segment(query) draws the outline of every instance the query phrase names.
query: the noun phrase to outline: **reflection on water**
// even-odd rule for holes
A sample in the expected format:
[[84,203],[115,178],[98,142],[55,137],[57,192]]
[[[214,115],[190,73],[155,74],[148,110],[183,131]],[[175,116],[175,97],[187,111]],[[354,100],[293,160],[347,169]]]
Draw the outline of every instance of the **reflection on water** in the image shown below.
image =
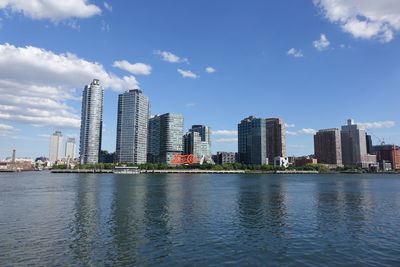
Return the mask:
[[120,175],[76,174],[58,175],[42,172],[38,173],[0,174],[0,265],[106,265],[115,266],[138,265],[219,265],[223,264],[242,265],[317,265],[323,264],[400,265],[400,235],[398,229],[400,222],[400,176],[342,175]]

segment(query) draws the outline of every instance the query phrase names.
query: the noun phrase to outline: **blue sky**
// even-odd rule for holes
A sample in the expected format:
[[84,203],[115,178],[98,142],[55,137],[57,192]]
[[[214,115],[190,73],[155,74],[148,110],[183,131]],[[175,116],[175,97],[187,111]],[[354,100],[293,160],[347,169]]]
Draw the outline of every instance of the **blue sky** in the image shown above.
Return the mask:
[[96,1],[72,0],[68,1],[38,0],[27,1],[7,0],[0,4],[0,121],[0,159],[10,156],[13,148],[17,149],[18,156],[48,156],[49,135],[56,130],[61,130],[65,136],[78,136],[82,87],[98,77],[106,88],[105,94],[103,150],[115,151],[116,106],[118,93],[139,86],[150,99],[153,114],[171,112],[184,114],[186,130],[193,124],[210,125],[213,129],[213,151],[237,151],[236,128],[241,119],[251,115],[262,117],[281,117],[288,124],[287,147],[289,155],[304,155],[313,153],[313,131],[320,129],[341,127],[349,117],[366,125],[376,144],[379,137],[389,143],[400,144],[399,109],[400,57],[398,32],[400,28],[400,2],[391,0],[373,1],[354,0],[250,1],[207,0],[197,1],[178,0]]

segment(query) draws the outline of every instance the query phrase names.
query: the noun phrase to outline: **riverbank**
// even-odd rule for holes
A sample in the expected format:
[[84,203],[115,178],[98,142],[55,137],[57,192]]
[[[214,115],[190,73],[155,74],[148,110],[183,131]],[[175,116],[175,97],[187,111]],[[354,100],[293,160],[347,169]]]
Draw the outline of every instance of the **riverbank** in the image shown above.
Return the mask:
[[[190,169],[169,169],[167,170],[141,170],[134,172],[127,172],[126,174],[181,174],[323,174],[324,172],[313,171],[293,170],[283,170],[269,171],[247,170],[212,170]],[[116,173],[113,169],[56,169],[51,171],[51,173],[107,173],[109,174]],[[334,172],[334,171],[327,174],[339,174],[343,173],[348,174],[363,174],[363,172],[346,171]],[[400,172],[379,172],[373,174],[400,174]]]

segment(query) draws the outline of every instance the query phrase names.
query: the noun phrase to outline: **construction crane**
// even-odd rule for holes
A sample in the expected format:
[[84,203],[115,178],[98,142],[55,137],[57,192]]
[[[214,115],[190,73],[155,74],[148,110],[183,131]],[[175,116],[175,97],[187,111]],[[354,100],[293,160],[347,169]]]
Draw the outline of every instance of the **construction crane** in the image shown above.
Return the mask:
[[380,138],[372,132],[370,130],[369,133],[370,133],[376,138],[377,138],[380,143],[380,145],[385,145],[386,144],[385,140]]

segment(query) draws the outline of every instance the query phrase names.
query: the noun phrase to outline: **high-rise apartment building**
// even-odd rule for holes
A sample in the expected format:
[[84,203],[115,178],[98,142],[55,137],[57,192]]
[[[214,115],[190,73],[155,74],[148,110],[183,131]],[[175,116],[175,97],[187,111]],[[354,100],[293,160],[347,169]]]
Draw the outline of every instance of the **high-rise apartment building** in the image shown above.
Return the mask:
[[248,164],[257,164],[259,165],[268,163],[267,162],[266,133],[266,123],[265,119],[258,118],[251,116],[241,121],[238,125],[238,150],[239,156],[241,163]]
[[85,86],[83,91],[82,106],[81,120],[80,141],[80,164],[89,164],[98,163],[101,148],[102,132],[102,127],[103,119],[102,121],[103,107],[103,88],[100,84],[99,80],[95,79],[90,85]]
[[315,156],[319,163],[333,165],[342,166],[342,157],[341,138],[340,134],[339,129],[324,129],[318,131],[314,136],[314,148]]
[[62,152],[63,136],[61,132],[60,131],[56,131],[50,138],[50,146],[49,157],[49,161],[51,165],[60,160],[61,160],[62,156]]
[[372,164],[376,164],[376,156],[367,153],[367,146],[365,128],[361,125],[355,124],[353,120],[348,120],[348,125],[342,126],[341,131],[342,157],[343,164],[346,166],[359,166],[363,168],[368,168]]
[[161,151],[161,143],[160,145],[161,139],[161,131],[160,127],[161,115],[155,115],[149,119],[148,128],[148,141],[147,158],[147,162],[152,163],[160,163],[161,161],[160,157]]
[[367,150],[367,154],[373,154],[372,151],[373,146],[372,142],[372,138],[371,135],[366,134],[366,142]]
[[194,156],[199,162],[201,164],[205,162],[208,163],[214,163],[212,159],[211,148],[211,129],[209,126],[199,125],[193,125],[187,134],[184,135],[184,154],[193,154]]
[[273,165],[275,157],[281,157],[286,158],[286,134],[285,125],[283,119],[275,118],[270,118],[265,120],[266,126],[266,146],[267,156],[269,164]]
[[150,113],[150,106],[148,97],[143,94],[141,90],[136,89],[127,91],[119,95],[118,104],[117,130],[116,149],[116,161],[121,162],[139,164],[143,164],[147,162],[148,125]]
[[171,162],[174,158],[174,154],[182,154],[183,152],[184,119],[182,114],[177,114],[167,113],[162,115],[157,115],[153,117],[149,120],[148,149],[148,156],[149,162],[156,163],[166,163],[170,165],[172,164]]
[[65,158],[68,159],[74,159],[76,154],[76,145],[75,138],[68,138],[66,143],[65,150]]

